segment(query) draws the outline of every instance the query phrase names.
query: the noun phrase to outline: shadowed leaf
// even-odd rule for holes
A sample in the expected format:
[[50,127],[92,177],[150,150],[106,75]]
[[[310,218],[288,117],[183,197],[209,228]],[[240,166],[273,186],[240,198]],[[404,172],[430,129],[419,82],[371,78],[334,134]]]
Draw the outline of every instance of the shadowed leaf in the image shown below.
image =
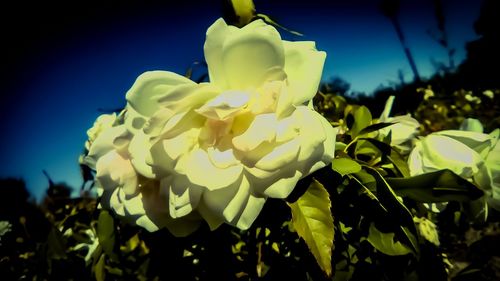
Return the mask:
[[113,259],[117,259],[116,253],[114,253],[115,243],[115,229],[113,217],[109,213],[108,211],[102,210],[99,215],[97,229],[97,234],[98,238],[103,250],[107,255]]
[[377,196],[382,204],[384,205],[389,212],[399,223],[401,232],[395,234],[401,233],[403,237],[405,237],[407,241],[403,241],[410,244],[412,250],[415,254],[419,254],[420,251],[417,239],[417,232],[413,220],[413,215],[408,209],[398,198],[396,194],[393,190],[389,184],[375,169],[367,167],[367,172],[372,175],[375,179],[377,183]]
[[383,253],[387,255],[394,256],[410,254],[412,252],[410,248],[398,241],[394,240],[395,233],[384,233],[379,231],[372,222],[369,228],[369,233],[367,239],[374,248]]
[[384,122],[380,122],[382,123],[378,123],[371,125],[370,125],[362,129],[358,134],[359,135],[367,134],[381,129],[392,125],[396,123],[390,122],[386,123]]
[[408,178],[386,178],[387,181],[398,195],[402,196],[406,196],[416,201],[429,203],[434,202],[461,201],[468,201],[476,199],[482,196],[483,192],[473,184],[452,172],[451,170],[445,169]]

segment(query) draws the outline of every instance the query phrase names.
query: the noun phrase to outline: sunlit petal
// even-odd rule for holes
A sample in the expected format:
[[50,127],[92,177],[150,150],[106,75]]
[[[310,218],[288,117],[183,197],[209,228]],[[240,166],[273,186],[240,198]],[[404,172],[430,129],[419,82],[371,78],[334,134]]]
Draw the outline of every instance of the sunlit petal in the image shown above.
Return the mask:
[[293,104],[298,105],[304,104],[313,98],[317,91],[322,74],[324,62],[326,58],[326,53],[321,51],[317,51],[314,42],[310,41],[293,42],[283,41],[283,43],[285,54],[285,65],[284,69],[288,77],[287,79],[290,91],[293,91]]

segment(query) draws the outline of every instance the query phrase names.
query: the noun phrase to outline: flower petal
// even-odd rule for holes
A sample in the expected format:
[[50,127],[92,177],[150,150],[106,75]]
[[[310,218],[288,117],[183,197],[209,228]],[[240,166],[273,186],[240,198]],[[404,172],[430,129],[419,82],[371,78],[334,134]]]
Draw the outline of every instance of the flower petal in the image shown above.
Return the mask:
[[206,151],[200,149],[196,149],[190,153],[190,154],[182,165],[179,164],[175,167],[176,171],[186,175],[191,182],[197,185],[206,187],[209,190],[214,190],[227,187],[238,181],[241,176],[242,169],[242,165],[236,165],[223,169],[216,167],[210,160]]
[[422,146],[421,142],[417,142],[415,146],[409,155],[408,161],[408,165],[411,177],[412,176],[414,176],[419,175],[424,173],[423,167],[422,152]]
[[169,213],[169,205],[168,190],[165,188],[160,188],[158,181],[146,181],[142,187],[142,195],[144,207],[147,216],[150,221],[159,228],[166,227],[174,236],[181,237],[189,235],[199,227],[200,223],[200,218],[198,214],[193,212],[183,217],[182,220],[173,219]]
[[176,218],[184,217],[193,211],[197,206],[200,200],[203,190],[201,187],[192,184],[186,179],[188,178],[178,175],[172,176],[162,179],[160,183],[160,188],[168,190],[169,196],[169,212],[171,217],[175,219]]
[[434,133],[434,135],[439,135],[448,137],[457,140],[478,153],[484,158],[485,158],[493,147],[496,141],[490,135],[482,133],[469,131],[451,130],[445,130]]
[[472,175],[478,172],[479,166],[483,164],[483,161],[479,154],[464,144],[452,138],[436,134],[430,134],[422,141],[423,161],[424,171],[444,169],[447,168],[460,175],[466,178],[472,177]]
[[106,130],[112,127],[115,122],[117,118],[116,113],[111,113],[113,114],[103,114],[99,116],[98,117],[91,128],[87,130],[88,141],[85,144],[87,150],[90,149],[89,145],[94,141],[101,132]]
[[137,175],[130,162],[130,161],[115,151],[110,151],[110,152],[98,159],[96,166],[96,178],[99,184],[106,190],[111,190],[121,186],[127,195],[131,195],[137,193]]
[[243,207],[247,202],[250,195],[250,184],[246,177],[242,177],[242,179],[238,187],[237,186],[237,191],[227,204],[226,203],[222,214],[226,222],[230,222],[243,211]]
[[498,200],[500,200],[500,141],[497,140],[493,149],[490,151],[485,160],[485,164],[478,174],[475,175],[474,178],[483,189],[487,190],[491,189],[493,191],[492,195]]
[[148,166],[151,166],[153,173],[158,177],[166,177],[172,173],[182,155],[182,157],[186,158],[188,153],[197,145],[198,137],[200,129],[196,128],[191,128],[174,137],[160,139],[152,145],[149,153],[145,160]]
[[241,91],[225,91],[206,103],[201,107],[195,111],[200,114],[208,118],[216,120],[224,120],[233,117],[240,112],[242,108],[246,106],[250,98],[249,93]]
[[193,82],[185,77],[172,72],[162,71],[150,71],[142,74],[138,77],[126,95],[127,102],[127,111],[125,121],[128,130],[134,132],[142,128],[146,122],[147,118],[152,116],[156,111],[160,109],[160,104],[158,101],[162,98],[169,95],[175,86],[187,84],[188,85],[197,85]]
[[144,133],[153,138],[158,136],[162,131],[164,127],[167,123],[175,114],[173,110],[166,108],[162,108],[155,112],[151,118],[149,118],[144,127],[143,130]]
[[132,138],[129,144],[128,150],[130,154],[131,162],[133,166],[139,174],[148,178],[157,178],[151,166],[147,164],[146,159],[150,158],[150,149],[151,145],[148,136],[143,133],[142,131],[138,131]]
[[296,119],[297,115],[292,115],[281,119],[279,119],[276,128],[276,142],[282,143],[287,142],[293,139],[297,138],[300,132],[300,128],[298,120]]
[[252,22],[240,29],[229,27],[219,20],[207,30],[207,40],[205,44],[205,56],[207,60],[211,80],[223,89],[237,89],[242,90],[258,87],[266,77],[269,70],[275,67],[284,67],[284,52],[281,38],[277,30],[273,27],[264,23],[261,19]]
[[199,84],[184,84],[173,87],[171,91],[166,95],[163,96],[158,99],[158,104],[163,108],[167,108],[171,110],[175,113],[184,112],[195,109],[206,103],[208,101],[218,95],[222,91],[212,83],[201,83]]
[[258,161],[256,162],[255,167],[263,170],[270,171],[277,170],[282,168],[287,165],[293,165],[297,158],[299,153],[300,147],[300,143],[298,139],[295,139],[283,144],[278,146],[270,153],[266,155]]
[[176,237],[185,237],[191,234],[197,230],[200,226],[201,225],[201,221],[199,215],[195,213],[191,213],[187,216],[183,217],[183,219],[181,220],[174,220],[164,226],[169,230],[170,234],[171,233]]
[[173,160],[177,160],[181,156],[189,152],[196,145],[198,141],[198,136],[201,129],[195,128],[191,128],[172,138],[164,139],[160,142],[162,142],[163,148],[168,156]]
[[143,208],[142,195],[140,194],[128,198],[127,199],[124,193],[124,198],[123,202],[125,209],[127,213],[133,216],[140,215],[144,215],[145,213],[144,206]]
[[[216,229],[219,225],[226,221],[224,214],[224,211],[228,205],[235,197],[239,190],[242,183],[242,176],[236,181],[231,184],[221,188],[215,190],[211,190],[205,191],[199,204],[198,209],[200,214],[207,222],[212,230]],[[232,216],[231,210],[229,210],[226,214],[229,218],[231,214]],[[240,196],[245,194],[240,192]]]
[[321,51],[317,51],[314,42],[310,41],[293,42],[283,41],[285,56],[285,65],[284,69],[288,77],[289,88],[293,93],[293,105],[301,105],[312,99],[317,92],[319,83],[321,79],[324,62],[326,58],[326,53]]
[[113,193],[110,200],[110,205],[113,210],[119,215],[124,216],[133,215],[131,216],[140,215],[144,215],[145,211],[143,207],[142,198],[141,193],[134,196],[127,196],[121,188],[117,188]]
[[109,204],[111,209],[117,214],[121,216],[124,216],[125,214],[124,207],[119,198],[118,194],[120,191],[120,189],[115,189],[112,193]]
[[203,219],[206,221],[209,226],[210,230],[214,230],[218,228],[219,226],[225,222],[224,218],[223,217],[220,213],[216,213],[211,211],[209,206],[206,205],[203,200],[199,203],[198,207],[198,211]]
[[224,77],[224,71],[221,63],[222,59],[222,47],[224,42],[229,34],[238,30],[238,28],[234,26],[227,25],[223,19],[220,18],[208,28],[206,35],[206,40],[204,46],[204,53],[208,66],[209,77],[211,82],[217,85],[222,89],[226,89],[227,85],[226,81]]
[[241,214],[239,218],[231,223],[240,229],[244,230],[248,230],[260,213],[265,203],[266,199],[262,197],[257,197],[251,194],[250,194]]
[[379,118],[379,121],[382,122],[389,122],[388,120],[392,109],[395,98],[396,97],[392,95],[390,96],[389,96],[386,102],[384,109]]
[[232,142],[235,148],[239,150],[247,152],[253,150],[262,143],[267,142],[271,142],[275,140],[276,134],[276,123],[277,125],[276,115],[272,113],[267,114],[263,114],[256,116],[248,129],[242,134],[238,136],[233,138]]
[[278,198],[283,199],[287,197],[292,192],[300,178],[304,176],[299,170],[294,170],[291,175],[282,174],[267,187],[262,193],[269,197],[274,198]]
[[96,163],[98,159],[107,153],[115,148],[114,142],[116,138],[124,134],[126,134],[126,130],[125,126],[121,125],[121,126],[112,127],[103,131],[99,134],[95,140],[91,145],[88,154],[84,160],[87,165],[95,170]]
[[151,221],[147,215],[143,215],[138,218],[135,223],[139,226],[140,226],[146,229],[147,231],[152,232],[159,230],[158,226]]
[[324,152],[317,149],[320,148],[323,150],[323,143],[327,138],[321,119],[325,117],[323,117],[315,111],[311,110],[305,106],[299,106],[293,114],[298,121],[300,131],[299,135],[299,139],[301,143],[301,148],[299,156],[298,161],[310,161],[315,162],[321,160],[322,156],[317,154]]
[[218,147],[208,147],[207,151],[209,158],[213,165],[214,165],[218,168],[225,169],[235,165],[239,165],[240,161],[236,158],[234,154],[233,149],[229,148],[230,149],[223,150]]
[[388,118],[385,122],[395,122],[395,124],[385,128],[380,129],[379,132],[383,135],[388,135],[391,131],[391,143],[393,146],[400,145],[409,140],[413,138],[418,134],[418,130],[420,123],[409,114],[406,115],[398,116]]

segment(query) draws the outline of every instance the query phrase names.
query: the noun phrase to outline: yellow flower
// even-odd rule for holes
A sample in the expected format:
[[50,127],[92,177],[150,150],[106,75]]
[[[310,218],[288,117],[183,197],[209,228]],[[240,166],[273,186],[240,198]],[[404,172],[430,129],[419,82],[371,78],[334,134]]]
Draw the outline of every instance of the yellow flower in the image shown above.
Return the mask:
[[[214,229],[225,222],[243,229],[249,228],[260,212],[267,198],[287,198],[299,179],[330,163],[333,157],[335,137],[335,129],[309,105],[317,90],[326,54],[316,50],[314,42],[293,42],[283,41],[276,29],[259,19],[241,28],[228,25],[220,18],[208,30],[204,49],[211,82],[198,84],[182,76],[167,71],[152,71],[141,74],[126,95],[127,104],[123,122],[101,133],[90,149],[89,157],[96,160],[97,178],[103,190],[104,202],[121,215],[133,214],[142,218],[142,225],[151,230],[165,226],[175,235],[185,235],[196,230],[198,217],[202,218]],[[146,226],[151,221],[155,226]]]

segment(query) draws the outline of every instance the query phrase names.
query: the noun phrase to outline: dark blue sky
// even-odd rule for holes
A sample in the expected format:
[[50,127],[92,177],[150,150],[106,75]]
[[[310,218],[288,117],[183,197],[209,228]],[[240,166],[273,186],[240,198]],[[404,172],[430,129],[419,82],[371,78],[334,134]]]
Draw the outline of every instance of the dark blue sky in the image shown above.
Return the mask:
[[[202,50],[206,29],[221,15],[218,1],[207,1],[203,4],[189,5],[152,3],[148,4],[94,4],[82,1],[66,6],[15,7],[3,13],[13,13],[15,20],[1,20],[1,30],[5,41],[2,51],[0,116],[2,137],[0,149],[0,177],[11,176],[23,177],[32,193],[40,198],[47,184],[41,170],[46,169],[55,181],[64,181],[77,188],[81,183],[77,160],[86,138],[86,131],[99,114],[98,108],[112,109],[123,107],[126,92],[139,74],[145,71],[161,69],[184,73],[191,63],[204,59]],[[377,1],[355,1],[339,4],[334,1],[291,1],[255,0],[258,11],[272,16],[285,26],[306,34],[302,39],[281,32],[286,39],[316,40],[318,49],[326,51],[327,55],[323,78],[339,76],[350,82],[353,90],[370,92],[380,85],[398,81],[398,69],[402,70],[407,81],[411,80],[411,72],[392,25],[377,9]],[[400,17],[402,26],[422,76],[426,77],[433,73],[431,58],[444,63],[447,59],[445,51],[427,35],[426,29],[436,29],[432,0],[402,0]],[[465,56],[464,42],[476,39],[472,24],[479,14],[481,1],[458,1],[444,0],[451,45],[457,49],[455,60],[459,63]]]

